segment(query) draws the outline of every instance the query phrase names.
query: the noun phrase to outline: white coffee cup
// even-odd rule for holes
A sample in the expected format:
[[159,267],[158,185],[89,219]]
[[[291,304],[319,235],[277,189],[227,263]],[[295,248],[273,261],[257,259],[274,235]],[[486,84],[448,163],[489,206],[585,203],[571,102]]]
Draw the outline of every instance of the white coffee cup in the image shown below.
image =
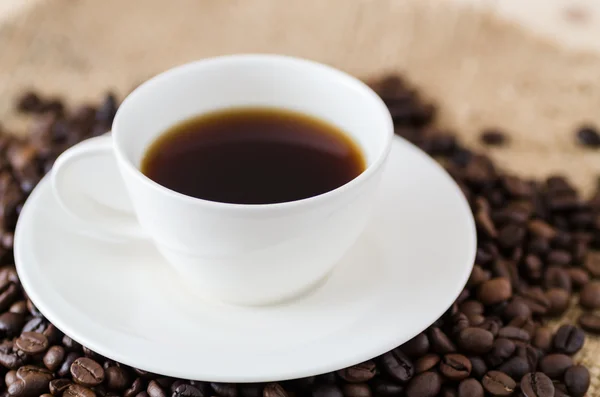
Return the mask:
[[[392,142],[393,126],[390,114],[381,99],[364,83],[336,69],[307,60],[275,55],[233,55],[202,60],[171,69],[142,84],[124,100],[115,117],[111,134],[86,140],[65,151],[56,161],[51,176],[56,197],[66,211],[92,226],[99,235],[126,238],[148,238],[193,291],[232,303],[250,305],[271,303],[290,298],[307,290],[324,279],[358,237],[365,226]],[[140,171],[140,163],[149,145],[170,127],[182,121],[206,112],[241,106],[279,107],[312,115],[336,125],[355,140],[365,155],[367,167],[359,176],[337,189],[306,199],[275,204],[249,205],[214,202],[186,196],[155,183]]]

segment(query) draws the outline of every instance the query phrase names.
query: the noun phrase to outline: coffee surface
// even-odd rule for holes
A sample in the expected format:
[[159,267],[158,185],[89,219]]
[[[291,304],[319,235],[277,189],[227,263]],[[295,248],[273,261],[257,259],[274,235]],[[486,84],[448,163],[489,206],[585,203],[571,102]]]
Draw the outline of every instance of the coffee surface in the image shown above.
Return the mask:
[[156,182],[170,189],[189,196],[217,202],[244,204],[270,204],[304,199],[334,190],[355,178],[365,169],[365,161],[361,151],[349,136],[332,124],[303,114],[281,109],[265,108],[235,108],[201,115],[173,126],[151,144],[143,159],[141,169],[144,174]]

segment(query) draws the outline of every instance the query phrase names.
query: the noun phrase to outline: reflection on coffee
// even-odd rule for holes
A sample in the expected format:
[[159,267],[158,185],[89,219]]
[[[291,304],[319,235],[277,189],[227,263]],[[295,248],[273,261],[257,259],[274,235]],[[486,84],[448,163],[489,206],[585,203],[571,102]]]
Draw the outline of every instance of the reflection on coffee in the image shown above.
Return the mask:
[[333,190],[347,183],[365,170],[365,160],[361,150],[352,139],[338,128],[326,122],[301,113],[281,109],[265,108],[235,108],[201,115],[173,126],[151,144],[143,159],[141,169],[144,174],[154,181],[170,189],[189,196],[218,202],[244,204],[266,204],[286,202],[308,198]]

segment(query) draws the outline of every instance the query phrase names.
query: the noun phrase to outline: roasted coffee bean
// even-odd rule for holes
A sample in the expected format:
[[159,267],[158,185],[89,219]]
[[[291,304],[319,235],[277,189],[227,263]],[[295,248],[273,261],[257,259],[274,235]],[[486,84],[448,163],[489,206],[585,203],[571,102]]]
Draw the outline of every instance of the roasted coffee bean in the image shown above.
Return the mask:
[[548,376],[552,379],[561,379],[566,370],[572,366],[573,366],[573,362],[571,358],[564,354],[550,354],[540,359],[539,364],[539,369]]
[[494,341],[493,346],[491,350],[486,356],[486,361],[492,368],[496,367],[501,364],[505,361],[512,356],[516,349],[514,342],[508,339],[503,338],[499,338]]
[[22,300],[14,303],[13,303],[9,309],[9,312],[23,315],[27,313],[28,311],[26,301]]
[[84,386],[90,387],[98,385],[103,382],[105,374],[102,366],[93,360],[87,357],[82,357],[76,359],[71,365],[70,371],[73,377],[74,381]]
[[65,356],[65,349],[61,346],[51,346],[45,354],[43,358],[43,363],[50,371],[55,372],[61,365]]
[[23,325],[25,321],[25,317],[21,314],[13,313],[15,312],[5,312],[0,315],[0,338],[9,338],[19,334]]
[[574,365],[565,371],[564,380],[567,390],[571,396],[576,397],[580,397],[584,396],[588,389],[590,385],[590,374],[587,368],[581,365]]
[[71,368],[71,366],[74,361],[80,357],[80,354],[75,352],[71,352],[66,355],[66,356],[57,373],[60,377],[64,377],[70,374]]
[[446,354],[442,359],[440,365],[440,372],[447,378],[453,381],[458,381],[466,378],[470,375],[472,367],[471,363],[468,358],[460,354]]
[[530,335],[524,330],[520,328],[513,326],[507,326],[500,329],[498,333],[498,337],[519,341],[528,342],[530,339]]
[[17,349],[15,351],[14,345],[12,341],[7,340],[0,344],[0,365],[1,365],[8,369],[16,369],[25,363],[27,358],[25,354],[21,351]]
[[376,378],[372,383],[372,388],[376,395],[384,397],[397,397],[402,395],[404,391],[404,386],[390,381],[385,379],[380,378]]
[[464,329],[458,334],[457,341],[461,348],[468,352],[476,354],[481,354],[489,352],[492,348],[494,340],[494,337],[492,333],[481,328],[470,327]]
[[459,305],[459,310],[463,313],[468,315],[472,314],[476,314],[480,315],[484,313],[485,309],[484,305],[480,302],[475,300],[466,300]]
[[498,371],[490,371],[483,376],[482,383],[483,387],[490,395],[495,396],[510,396],[515,390],[516,386],[516,382],[509,376],[502,372]]
[[[146,391],[147,392],[149,397],[166,397],[167,395],[165,391],[161,386],[156,380],[151,380],[148,384]],[[227,396],[223,396],[221,397],[225,397]]]
[[579,317],[578,322],[581,327],[585,330],[592,333],[596,334],[600,334],[600,316],[590,313],[584,313]]
[[328,385],[322,385],[318,386],[314,389],[312,393],[312,397],[344,397],[343,393],[339,387],[335,385],[331,385],[327,384]]
[[551,303],[545,295],[541,288],[537,287],[532,287],[521,293],[521,297],[523,298],[525,303],[529,306],[532,313],[539,315],[543,315],[547,313],[551,306]]
[[553,342],[554,350],[558,352],[573,355],[582,348],[585,340],[585,333],[579,328],[572,325],[562,325],[557,331],[554,337]]
[[593,126],[589,125],[584,125],[579,128],[576,133],[576,138],[579,144],[585,147],[596,148],[600,147],[600,134],[597,129]]
[[387,374],[395,380],[404,383],[411,379],[414,374],[414,366],[410,358],[403,353],[398,348],[381,356],[381,367]]
[[586,259],[584,263],[584,268],[594,277],[600,277],[600,254],[596,253],[589,253],[586,258]]
[[504,308],[503,314],[504,318],[509,320],[515,317],[521,316],[525,317],[529,317],[532,313],[530,308],[521,297],[514,297]]
[[569,275],[566,270],[560,267],[555,266],[551,266],[546,269],[544,276],[544,286],[546,289],[555,288],[561,288],[569,292],[570,292],[572,288],[571,279]]
[[[46,369],[36,366],[29,365],[20,367],[17,371],[17,378],[23,382],[23,391],[19,394],[30,395],[39,395],[49,390],[49,383],[52,379],[52,373]],[[19,382],[18,381],[11,385],[12,386]]]
[[[194,386],[187,384],[181,384],[176,387],[171,396],[172,397],[206,397],[199,389]],[[278,394],[280,395],[273,394],[269,394],[269,397],[273,396],[278,397],[287,397],[287,393],[285,394]],[[265,393],[265,397],[268,395]],[[110,367],[113,368],[115,367]]]
[[118,391],[123,390],[129,385],[129,380],[127,372],[122,367],[116,366],[112,366],[104,369],[106,382],[109,389]]
[[442,377],[436,372],[429,371],[417,375],[407,384],[405,391],[406,397],[435,397],[440,391],[442,383]]
[[472,356],[468,358],[471,362],[472,367],[472,371],[471,372],[474,377],[479,378],[483,377],[483,376],[488,370],[487,366],[485,362],[481,357],[477,356]]
[[520,383],[521,390],[524,396],[525,397],[554,397],[554,393],[555,389],[551,379],[544,374],[539,372],[533,372],[525,375],[522,379]]
[[371,390],[367,384],[361,383],[356,383],[352,384],[343,384],[342,389],[343,395],[346,397],[371,397],[372,395]]
[[18,296],[19,292],[18,287],[13,283],[8,283],[0,287],[0,311],[4,311],[9,308]]
[[13,383],[18,380],[18,378],[15,370],[10,370],[5,374],[5,378],[4,376],[6,386],[10,386]]
[[428,337],[425,333],[421,333],[402,345],[401,349],[404,353],[410,357],[417,357],[421,356],[425,354],[429,351],[430,345]]
[[459,333],[462,329],[466,328],[470,325],[468,317],[463,313],[458,313],[454,314],[452,318],[452,333],[454,334]]
[[237,397],[237,386],[232,383],[219,383],[213,382],[209,384],[213,390],[218,396],[223,397]]
[[59,396],[63,394],[63,393],[72,383],[69,379],[61,378],[49,381],[49,390],[51,394],[55,396]]
[[442,330],[437,327],[429,327],[429,340],[431,344],[431,350],[436,353],[441,354],[445,354],[452,353],[456,351],[456,347],[454,344]]
[[548,351],[551,349],[553,340],[552,331],[550,328],[544,327],[539,327],[536,331],[534,337],[532,341],[533,346],[537,347],[543,351]]
[[125,391],[123,395],[125,397],[134,397],[139,393],[146,389],[146,384],[144,380],[142,378],[138,378],[136,379],[135,379],[132,385],[127,389]]
[[501,364],[497,369],[497,370],[502,372],[514,379],[518,379],[522,378],[525,374],[529,372],[533,369],[526,357],[517,356],[513,356]]
[[66,335],[64,335],[62,340],[62,344],[65,348],[66,350],[71,351],[78,352],[82,351],[82,346],[71,338]]
[[70,384],[63,393],[63,397],[96,397],[96,393],[92,390],[86,387],[76,384]]
[[564,313],[568,309],[570,296],[568,292],[561,288],[552,288],[545,292],[546,297],[550,303],[550,306],[547,312],[547,315],[554,316],[560,315]]
[[583,287],[580,293],[580,297],[579,302],[581,306],[587,309],[596,309],[600,308],[600,281],[592,281]]
[[549,252],[546,259],[550,265],[555,265],[559,267],[565,266],[569,265],[572,261],[572,255],[568,251],[564,250],[554,249]]
[[506,144],[508,140],[507,136],[501,131],[496,129],[487,129],[482,132],[480,138],[483,143],[487,145],[494,146],[502,146]]
[[502,277],[497,278],[484,282],[478,289],[478,298],[483,304],[487,305],[491,305],[496,304],[509,299],[512,295],[512,288],[509,279]]
[[461,381],[458,387],[458,397],[484,397],[484,391],[483,387],[480,382],[476,379],[472,378],[468,378]]
[[37,332],[23,332],[20,337],[15,340],[15,346],[17,347],[27,354],[34,355],[42,353],[48,348],[48,341],[46,337],[42,334]]
[[367,361],[360,364],[337,371],[338,376],[339,376],[344,380],[351,383],[361,383],[366,382],[370,380],[374,377],[376,373],[376,369],[374,361]]
[[43,333],[43,331],[47,328],[48,324],[47,323],[43,318],[39,317],[34,317],[25,324],[23,328],[23,332],[36,332]]
[[266,385],[265,386],[263,392],[263,397],[288,397],[288,393],[284,390],[282,386],[277,383],[271,383]]
[[417,359],[414,364],[415,368],[415,373],[420,373],[428,371],[432,369],[438,365],[442,358],[438,354],[429,353]]
[[581,268],[568,268],[567,271],[571,279],[571,282],[574,289],[578,290],[589,282],[590,278],[589,273],[585,270]]
[[474,287],[479,285],[486,281],[488,281],[491,277],[491,273],[487,270],[482,269],[479,265],[474,265],[469,279],[467,282],[467,287]]

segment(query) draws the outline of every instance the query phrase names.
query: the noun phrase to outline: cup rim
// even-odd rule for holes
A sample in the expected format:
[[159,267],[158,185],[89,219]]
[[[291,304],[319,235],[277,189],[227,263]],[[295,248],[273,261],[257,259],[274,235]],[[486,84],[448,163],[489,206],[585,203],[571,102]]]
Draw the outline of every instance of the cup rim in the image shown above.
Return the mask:
[[[262,53],[251,53],[247,54],[234,54],[205,58],[173,67],[154,76],[138,86],[126,97],[117,111],[112,124],[113,147],[119,162],[123,165],[146,185],[178,200],[182,200],[188,203],[199,204],[221,210],[240,210],[249,211],[281,210],[304,205],[317,205],[323,201],[332,199],[354,189],[373,176],[384,163],[391,149],[394,132],[393,122],[387,107],[381,98],[367,84],[355,77],[343,71],[328,65],[307,59],[285,55]],[[317,69],[330,73],[343,80],[346,84],[353,85],[362,94],[374,101],[382,116],[386,118],[384,136],[383,150],[379,154],[358,176],[346,183],[334,189],[318,195],[296,200],[277,203],[257,204],[244,204],[220,202],[193,197],[170,189],[154,181],[141,172],[139,168],[135,166],[120,146],[118,137],[120,134],[117,125],[121,115],[127,107],[128,103],[135,101],[143,89],[149,89],[158,84],[177,75],[207,64],[229,63],[243,61],[284,62],[296,63],[301,66]]]

